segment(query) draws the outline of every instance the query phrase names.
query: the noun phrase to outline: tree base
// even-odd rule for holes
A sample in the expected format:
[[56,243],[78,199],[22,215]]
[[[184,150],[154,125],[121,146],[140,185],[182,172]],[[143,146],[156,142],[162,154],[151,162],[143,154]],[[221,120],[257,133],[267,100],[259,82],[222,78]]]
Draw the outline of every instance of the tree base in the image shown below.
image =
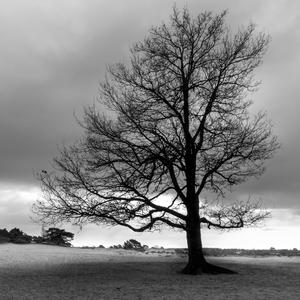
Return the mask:
[[180,272],[183,274],[193,275],[208,274],[216,274],[214,275],[221,274],[237,274],[237,272],[231,270],[223,267],[218,266],[205,262],[201,264],[192,264],[188,263],[186,267]]

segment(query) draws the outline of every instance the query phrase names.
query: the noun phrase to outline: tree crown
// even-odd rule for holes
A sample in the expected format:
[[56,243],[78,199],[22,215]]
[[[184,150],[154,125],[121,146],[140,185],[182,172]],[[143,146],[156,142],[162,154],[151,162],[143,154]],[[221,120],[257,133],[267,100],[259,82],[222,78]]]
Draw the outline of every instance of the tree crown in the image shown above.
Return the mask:
[[100,113],[95,105],[86,109],[82,124],[87,132],[81,142],[69,148],[64,148],[54,162],[59,174],[52,176],[45,172],[39,174],[47,201],[37,202],[35,209],[42,217],[54,221],[66,220],[81,223],[85,221],[126,226],[136,231],[153,229],[165,224],[175,228],[185,229],[190,212],[201,211],[201,222],[220,228],[234,228],[250,225],[262,219],[267,214],[258,212],[258,203],[236,203],[231,207],[212,206],[208,209],[199,202],[200,195],[207,189],[223,196],[226,189],[243,182],[253,176],[260,176],[264,170],[264,160],[271,158],[278,145],[264,112],[250,117],[248,110],[251,103],[247,98],[247,93],[255,90],[258,84],[253,78],[253,72],[260,64],[268,43],[268,35],[255,32],[255,26],[251,24],[233,34],[224,23],[226,12],[220,14],[202,13],[193,19],[185,8],[181,13],[174,8],[169,24],[153,27],[146,38],[132,47],[130,65],[117,64],[108,68],[108,74],[100,89],[100,102],[111,112],[107,114]]

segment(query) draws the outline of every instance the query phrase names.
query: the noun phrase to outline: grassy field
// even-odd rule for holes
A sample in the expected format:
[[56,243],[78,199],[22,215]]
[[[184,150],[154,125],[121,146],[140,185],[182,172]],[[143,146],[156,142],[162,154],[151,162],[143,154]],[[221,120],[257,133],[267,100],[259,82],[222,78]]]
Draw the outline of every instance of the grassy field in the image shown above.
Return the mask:
[[0,244],[0,299],[131,299],[256,299],[300,299],[300,258],[290,257],[249,258],[243,257],[209,258],[213,262],[240,272],[236,275],[214,275],[192,276],[183,275],[176,273],[185,265],[185,259],[175,255],[145,254],[132,251],[108,249],[93,249],[67,248],[43,245],[28,245]]

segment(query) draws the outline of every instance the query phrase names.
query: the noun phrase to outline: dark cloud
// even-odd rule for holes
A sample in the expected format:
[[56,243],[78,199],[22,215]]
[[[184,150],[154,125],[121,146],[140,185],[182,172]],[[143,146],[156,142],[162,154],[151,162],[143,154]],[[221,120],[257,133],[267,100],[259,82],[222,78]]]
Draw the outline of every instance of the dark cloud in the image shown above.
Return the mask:
[[[80,118],[83,106],[93,103],[97,96],[98,83],[103,79],[106,65],[127,59],[129,46],[134,42],[142,39],[151,25],[156,25],[167,19],[175,1],[144,0],[112,1],[53,1],[45,2],[12,0],[1,3],[0,18],[0,33],[1,39],[0,58],[1,62],[0,81],[0,182],[24,184],[37,186],[32,172],[49,167],[50,160],[57,154],[57,145],[64,143],[71,143],[81,136],[82,131],[73,117],[74,110]],[[298,120],[300,87],[298,83],[300,56],[300,5],[295,1],[221,1],[203,1],[195,0],[186,2],[192,13],[196,14],[204,10],[219,12],[228,8],[228,22],[235,27],[252,21],[258,24],[258,29],[270,33],[272,40],[263,65],[258,69],[257,76],[263,82],[260,89],[255,95],[251,95],[255,103],[254,110],[266,110],[274,125],[274,130],[284,146],[268,164],[266,174],[258,180],[252,180],[235,191],[237,195],[254,194],[266,199],[266,202],[272,205],[299,207],[300,187],[300,173]],[[178,8],[184,6],[183,1],[176,1]]]
[[[49,161],[57,152],[57,145],[63,142],[71,143],[80,136],[81,130],[75,120],[73,113],[80,117],[84,106],[93,103],[97,96],[98,85],[103,77],[107,64],[116,62],[125,58],[133,41],[143,38],[146,30],[150,25],[138,13],[143,8],[134,1],[124,2],[119,1],[117,6],[113,6],[105,1],[96,2],[92,1],[78,2],[70,7],[67,1],[56,2],[57,5],[41,4],[34,1],[29,1],[25,4],[11,1],[0,12],[0,32],[3,46],[0,50],[1,65],[0,76],[0,138],[1,142],[0,153],[0,181],[9,182],[26,182],[35,184],[32,174],[33,170],[37,170],[49,165]],[[156,15],[154,10],[151,15]]]

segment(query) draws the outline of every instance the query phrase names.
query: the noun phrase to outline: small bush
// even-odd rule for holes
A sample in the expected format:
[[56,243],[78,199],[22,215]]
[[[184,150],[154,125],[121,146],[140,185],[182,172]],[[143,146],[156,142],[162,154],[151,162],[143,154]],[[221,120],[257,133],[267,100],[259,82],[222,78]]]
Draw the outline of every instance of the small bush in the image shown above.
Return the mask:
[[2,243],[6,243],[10,242],[10,238],[9,237],[1,236],[0,237],[0,245]]
[[44,242],[44,238],[40,236],[33,236],[32,238],[32,242],[37,243],[43,243]]
[[26,244],[30,243],[30,241],[24,237],[18,237],[14,239],[13,242],[13,243],[20,244]]
[[145,250],[149,248],[147,245],[143,245],[142,247],[141,243],[133,239],[131,239],[125,242],[124,243],[123,248],[127,250],[146,251]]

